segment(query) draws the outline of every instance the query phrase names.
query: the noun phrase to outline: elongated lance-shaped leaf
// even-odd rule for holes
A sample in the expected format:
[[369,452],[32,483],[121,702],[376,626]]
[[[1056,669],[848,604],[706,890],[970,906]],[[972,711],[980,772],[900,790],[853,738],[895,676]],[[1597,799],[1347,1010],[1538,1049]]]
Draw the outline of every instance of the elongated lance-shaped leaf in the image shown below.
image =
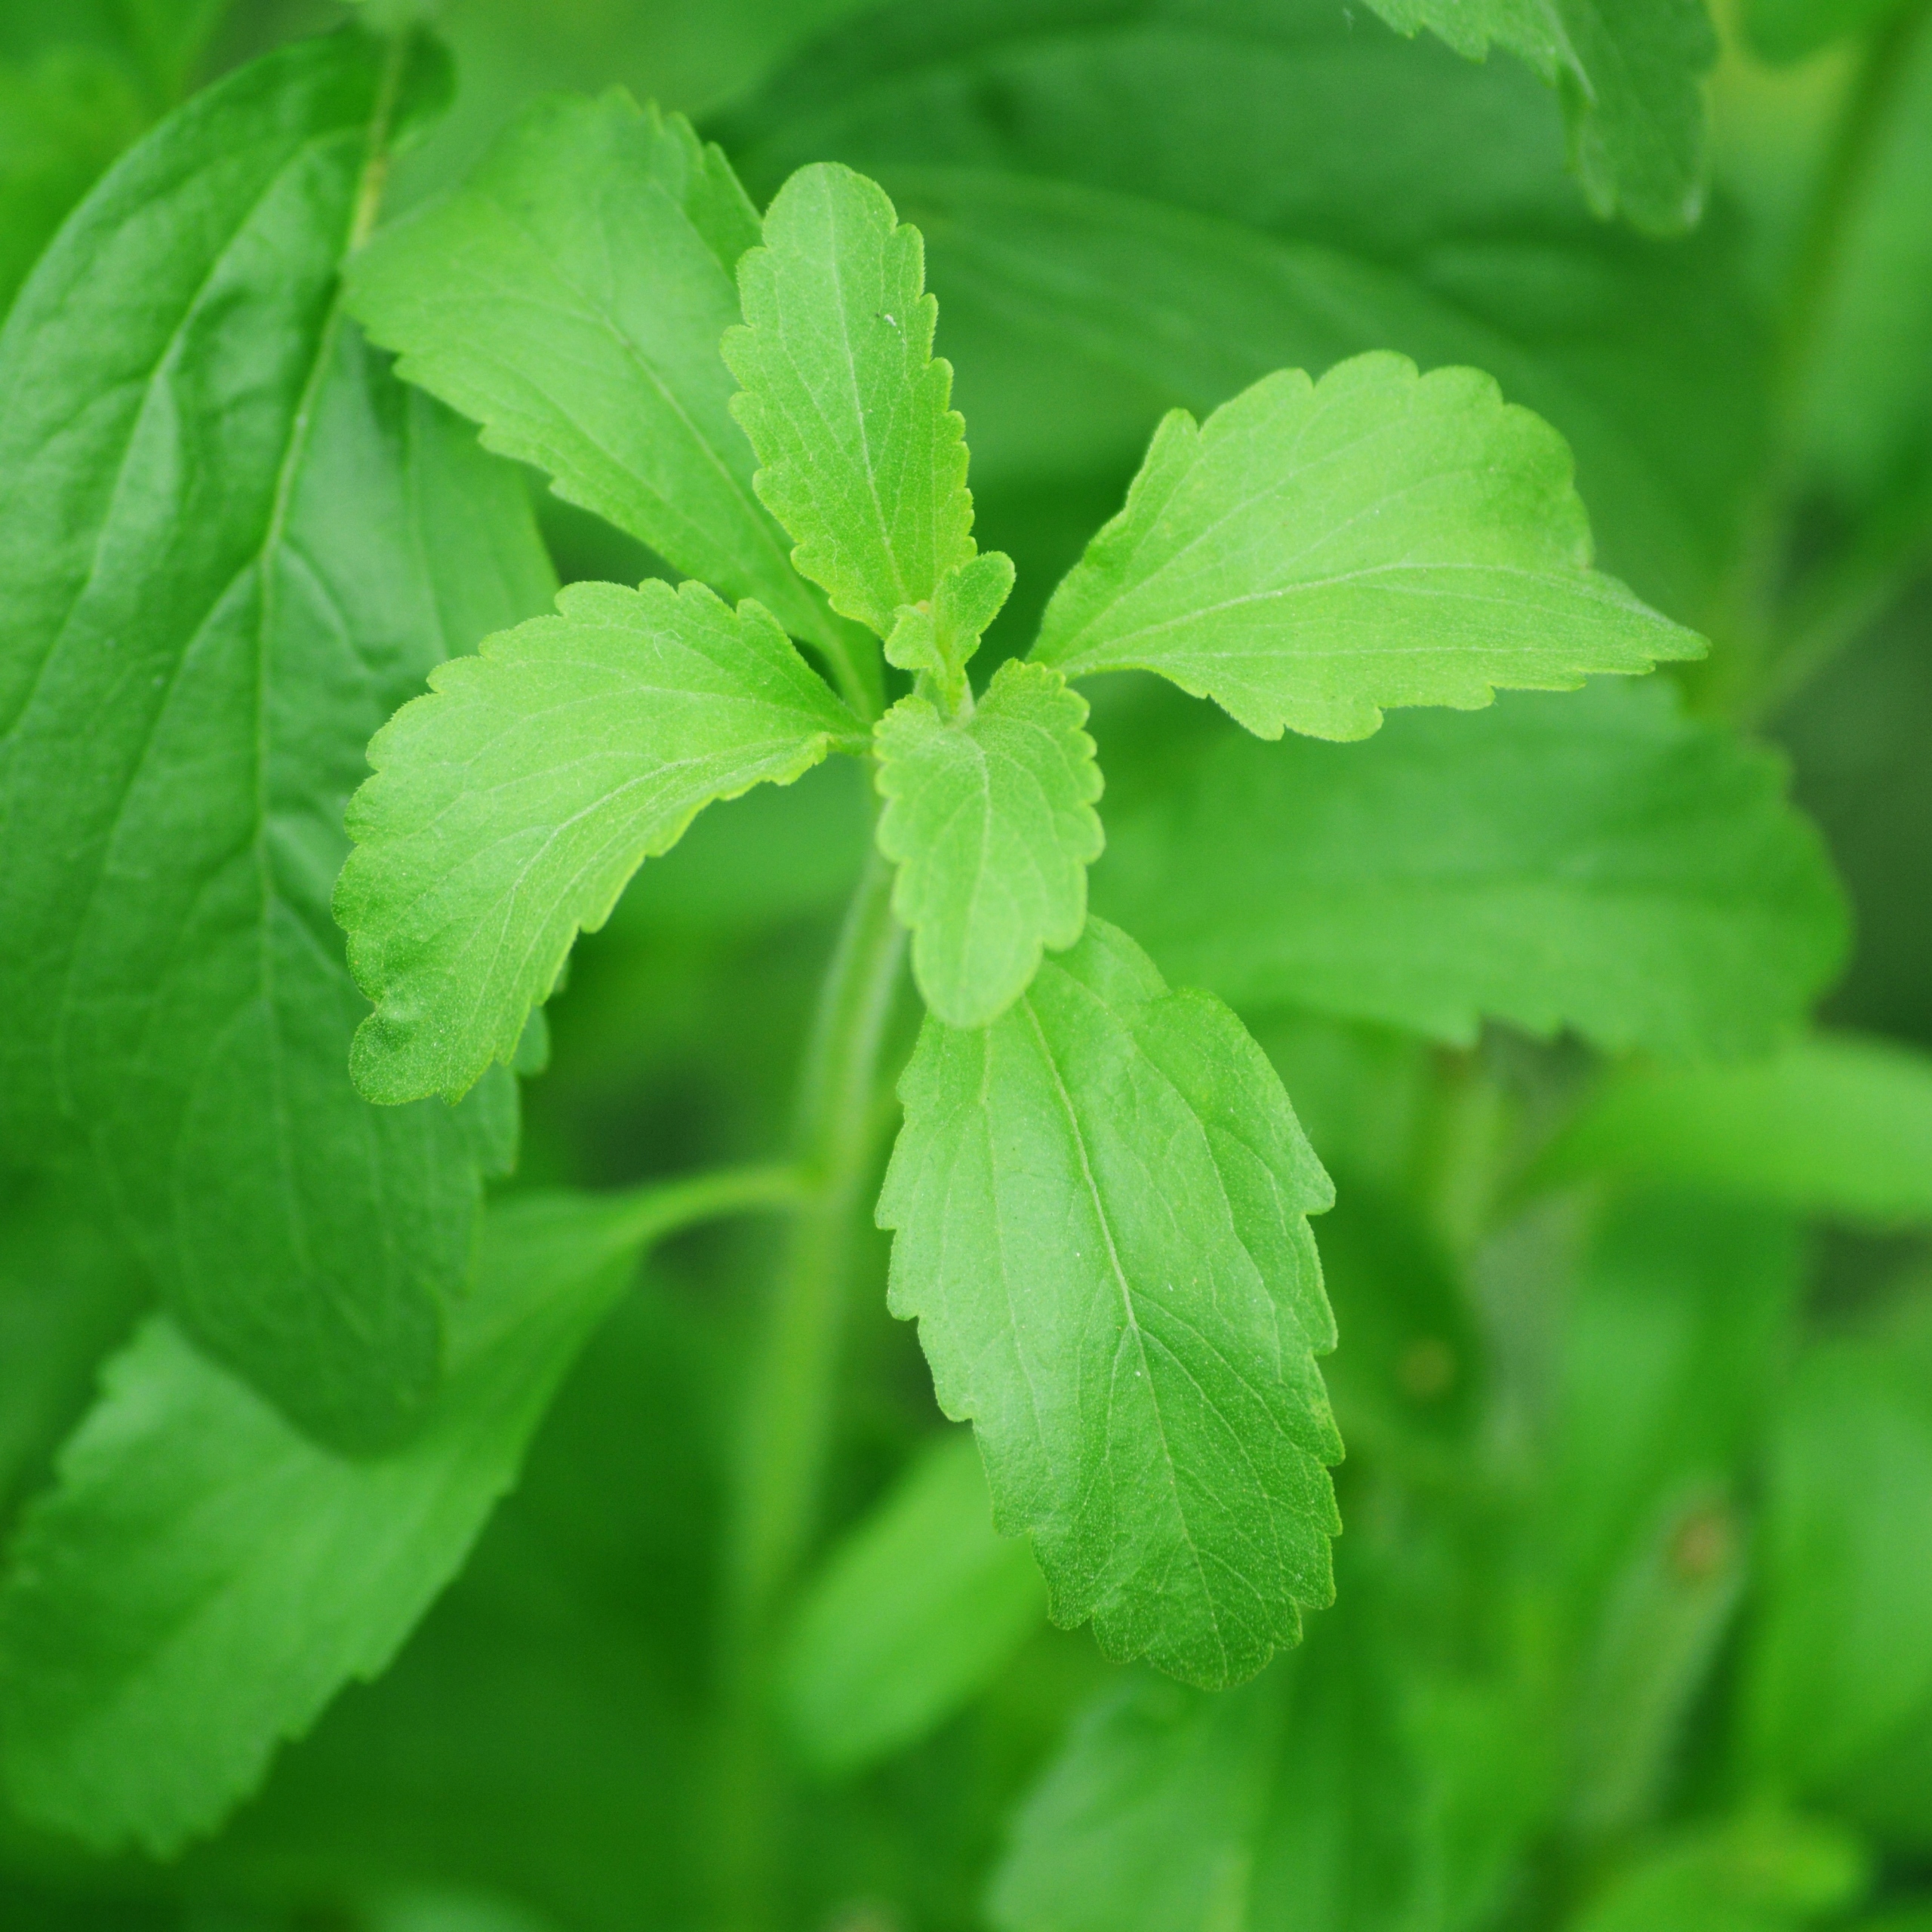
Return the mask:
[[1500,688],[1571,689],[1589,672],[1647,671],[1657,660],[1699,655],[1703,641],[1646,608],[1615,580],[1591,570],[1589,530],[1562,438],[1530,412],[1505,404],[1491,380],[1471,369],[1444,369],[1422,377],[1405,358],[1374,352],[1337,365],[1315,384],[1295,370],[1268,376],[1198,424],[1183,411],[1164,420],[1122,512],[1102,530],[1052,598],[1033,656],[1075,677],[1102,670],[1149,669],[1215,702],[1257,735],[1275,738],[1287,728],[1327,739],[1361,739],[1378,728],[1384,706],[1427,704],[1478,709]]
[[639,1247],[664,1230],[758,1197],[753,1175],[673,1182],[614,1198],[528,1195],[486,1217],[478,1284],[451,1313],[449,1373],[420,1432],[401,1448],[377,1457],[346,1457],[311,1441],[157,1316],[106,1367],[100,1399],[60,1455],[54,1486],[31,1506],[0,1595],[0,1772],[19,1810],[105,1850],[132,1843],[164,1857],[211,1826],[259,1782],[278,1744],[304,1731],[347,1681],[377,1675],[463,1561],[494,1504],[515,1480],[528,1438],[580,1346],[627,1284]]
[[897,915],[912,931],[913,972],[929,1008],[949,1026],[983,1026],[1002,1013],[1032,979],[1044,947],[1062,950],[1077,940],[1085,918],[1088,866],[1100,854],[1104,837],[1094,805],[1103,786],[1093,741],[1083,728],[1088,707],[1056,671],[1010,661],[1001,667],[976,709],[945,719],[920,696],[904,699],[875,726],[878,788],[888,802],[878,826],[880,848],[900,866],[893,900]]
[[1114,801],[1109,852],[1093,883],[1099,909],[1133,928],[1169,973],[1211,989],[1246,1011],[1287,1005],[1379,1022],[1467,1044],[1487,1017],[1547,1035],[1568,1026],[1603,1047],[1687,1058],[1761,1052],[1795,1031],[1843,958],[1846,914],[1820,839],[1788,799],[1780,762],[1721,727],[1689,717],[1663,680],[1603,679],[1578,694],[1514,694],[1476,715],[1402,714],[1365,745],[1263,744],[1202,716],[1206,729],[1174,730],[1177,698],[1147,709],[1145,758],[1121,760],[1143,781],[1131,798]]
[[[482,1172],[506,1163],[514,1140],[514,1091],[502,1076],[470,1106],[382,1115],[357,1098],[346,1067],[361,1004],[328,913],[345,801],[361,774],[368,737],[445,654],[543,607],[553,584],[518,480],[430,398],[396,384],[336,306],[336,278],[386,116],[383,53],[349,34],[295,45],[230,77],[169,118],[122,162],[78,212],[23,291],[0,340],[0,574],[8,586],[0,622],[0,1121],[36,1156],[64,1130],[87,1145],[173,1309],[198,1338],[312,1426],[345,1441],[385,1439],[421,1411],[438,1374],[441,1300],[467,1281]],[[419,57],[401,81],[405,114],[447,77]]]
[[484,444],[546,471],[557,493],[626,530],[689,575],[734,598],[755,595],[795,636],[836,646],[836,629],[817,597],[790,568],[783,536],[752,491],[752,457],[728,411],[734,383],[717,354],[720,335],[737,319],[736,263],[758,237],[757,217],[721,153],[699,143],[687,122],[612,91],[595,101],[561,97],[535,103],[508,128],[455,193],[378,234],[352,265],[349,303],[376,340],[401,353],[398,371],[481,423]]
[[985,1478],[971,1435],[959,1429],[927,1447],[878,1507],[836,1546],[804,1592],[778,1675],[781,1706],[795,1744],[808,1763],[830,1774],[851,1774],[917,1741],[983,1690],[1045,1620],[1045,1591],[1024,1540],[1000,1537],[993,1529]]
[[916,229],[900,224],[883,189],[844,167],[824,163],[801,169],[778,192],[764,218],[764,247],[746,254],[738,269],[746,325],[725,336],[723,353],[743,389],[731,405],[758,455],[758,494],[796,541],[793,562],[827,592],[834,609],[888,636],[899,608],[929,599],[944,574],[974,555],[963,420],[949,407],[951,366],[931,355],[937,304],[923,289],[923,245]]
[[835,740],[863,745],[857,723],[761,607],[749,599],[735,612],[702,585],[648,581],[637,590],[594,583],[570,586],[558,598],[559,615],[530,620],[432,675],[432,694],[405,706],[369,746],[375,773],[351,802],[348,826],[358,845],[343,872],[334,901],[357,980],[377,1006],[357,1034],[352,1066],[357,1084],[371,1098],[392,1104],[434,1094],[460,1096],[497,1060],[512,1057],[531,1009],[549,997],[578,931],[600,927],[638,864],[673,845],[703,806],[768,780],[786,784],[823,758]]
[[1594,211],[1605,217],[1620,211],[1639,229],[1668,234],[1694,222],[1703,208],[1706,152],[1705,82],[1719,50],[1705,0],[1370,0],[1376,11],[1405,33],[1426,26],[1466,57],[1483,59],[1492,42],[1518,54],[1561,91],[1570,125],[1571,161]]
[[1029,1534],[1060,1623],[1092,1619],[1101,1648],[1117,1659],[1139,1656],[1204,1688],[1239,1683],[1300,1634],[1300,1606],[1325,1604],[1332,1594],[1329,1540],[1340,1528],[1327,1467],[1342,1454],[1315,1358],[1335,1340],[1307,1214],[1328,1207],[1333,1193],[1270,1065],[1231,1012],[1208,995],[1168,989],[1143,953],[1118,930],[1093,919],[1077,947],[1043,965],[1027,994],[993,1026],[964,1032],[929,1019],[900,1088],[906,1115],[878,1208],[879,1224],[896,1230],[889,1294],[894,1312],[918,1321],[943,1410],[976,1424],[1001,1531]]

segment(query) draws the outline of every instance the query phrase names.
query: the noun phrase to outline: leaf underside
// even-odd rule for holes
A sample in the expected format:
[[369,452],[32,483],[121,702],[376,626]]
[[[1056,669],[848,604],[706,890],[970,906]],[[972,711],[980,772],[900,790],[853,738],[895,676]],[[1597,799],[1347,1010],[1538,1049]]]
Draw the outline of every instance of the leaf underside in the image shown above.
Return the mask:
[[1029,1534],[1060,1623],[1088,1620],[1109,1657],[1146,1656],[1164,1669],[1206,1687],[1238,1683],[1300,1635],[1300,1608],[1331,1596],[1329,1540],[1339,1527],[1327,1466],[1341,1454],[1315,1357],[1334,1340],[1307,1214],[1329,1205],[1333,1194],[1270,1066],[1229,1011],[1205,994],[1169,991],[1140,950],[1116,930],[1091,918],[1078,946],[1042,965],[1029,992],[994,1026],[963,1032],[929,1019],[900,1087],[906,1118],[878,1209],[880,1225],[896,1230],[889,1299],[894,1314],[917,1321],[944,1412],[975,1423],[1001,1531]]

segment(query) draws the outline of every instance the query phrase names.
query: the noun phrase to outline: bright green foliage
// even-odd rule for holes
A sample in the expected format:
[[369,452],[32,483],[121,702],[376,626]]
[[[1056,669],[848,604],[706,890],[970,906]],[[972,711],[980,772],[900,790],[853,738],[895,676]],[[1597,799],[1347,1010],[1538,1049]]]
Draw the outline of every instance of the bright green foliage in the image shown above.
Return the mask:
[[980,1027],[999,1017],[1031,980],[1044,947],[1062,950],[1078,940],[1086,917],[1086,869],[1102,851],[1103,830],[1094,808],[1103,782],[1084,724],[1088,706],[1055,670],[1011,661],[1001,666],[976,709],[947,719],[918,695],[903,700],[876,726],[878,788],[887,802],[877,830],[881,850],[900,864],[894,910],[913,935],[913,971],[930,1010],[951,1027]]
[[796,567],[826,589],[834,608],[887,637],[900,607],[930,599],[943,577],[974,555],[963,419],[949,407],[952,368],[931,355],[937,304],[924,290],[923,245],[917,229],[900,225],[890,201],[876,184],[834,163],[801,169],[775,198],[764,220],[764,247],[747,254],[738,268],[746,324],[724,337],[724,358],[743,389],[732,405],[758,455],[758,494],[795,540]]
[[1370,0],[1386,20],[1407,33],[1426,25],[1467,57],[1481,59],[1492,40],[1518,54],[1561,91],[1571,124],[1574,162],[1592,207],[1605,217],[1620,208],[1638,227],[1668,233],[1689,226],[1703,210],[1705,142],[1703,82],[1718,49],[1703,0]]
[[1504,404],[1492,380],[1472,370],[1442,370],[1423,377],[1402,357],[1375,353],[1338,365],[1316,384],[1297,371],[1268,377],[1199,424],[1180,411],[1164,420],[1122,512],[1098,534],[1050,603],[1034,655],[1074,676],[1128,668],[1156,670],[1196,696],[1211,697],[1251,731],[1276,738],[1287,728],[1321,737],[1358,740],[1378,728],[1383,706],[1437,703],[1469,710],[1490,703],[1496,688],[1572,689],[1590,672],[1643,672],[1659,660],[1699,655],[1702,642],[1645,608],[1617,583],[1590,570],[1589,530],[1562,440],[1528,411]]
[[989,1897],[998,1932],[1371,1932],[1410,1922],[1423,1902],[1423,1785],[1401,1724],[1386,1656],[1353,1627],[1318,1620],[1305,1651],[1280,1660],[1257,1682],[1215,1697],[1140,1676],[1109,1690],[1077,1724],[1061,1755],[1023,1809]]
[[[10,1012],[41,1015],[0,1041],[0,1114],[17,1148],[40,1158],[57,1130],[88,1143],[174,1309],[195,1335],[310,1424],[345,1441],[384,1440],[421,1410],[438,1372],[440,1303],[467,1275],[482,1171],[504,1165],[515,1142],[514,1097],[503,1078],[467,1108],[378,1113],[358,1100],[344,1072],[347,1044],[362,1009],[327,916],[344,801],[358,777],[368,735],[445,653],[540,606],[550,580],[521,491],[435,404],[393,383],[333,302],[382,96],[379,49],[342,35],[277,53],[202,96],[158,128],[82,207],[23,292],[0,340],[0,570],[8,589],[0,615],[0,994]],[[441,83],[433,60],[405,82],[405,107]]]
[[751,454],[728,412],[732,380],[717,355],[719,337],[738,315],[734,274],[739,257],[758,239],[757,217],[721,154],[699,143],[687,123],[612,91],[595,101],[558,98],[535,103],[506,131],[457,192],[380,234],[353,264],[350,303],[376,340],[402,353],[399,371],[481,423],[485,446],[543,468],[559,495],[601,515],[728,596],[759,598],[792,634],[823,644],[836,641],[828,617],[788,564],[782,534],[752,494]]
[[827,1774],[858,1771],[928,1734],[994,1678],[1045,1616],[1044,1592],[1025,1541],[995,1534],[978,1452],[963,1431],[936,1444],[915,1461],[878,1508],[832,1551],[801,1599],[782,1669],[780,1693],[791,1734],[805,1760]]
[[1922,1771],[1932,1738],[1932,1654],[1924,1635],[1932,1621],[1932,1333],[1922,1302],[1889,1320],[1814,1349],[1800,1366],[1780,1414],[1770,1458],[1764,1590],[1749,1655],[1746,1732],[1754,1770],[1764,1781],[1822,1798],[1854,1797],[1854,1810],[1883,1826],[1902,1823],[1907,1841],[1932,1842],[1932,1806]]
[[152,1321],[106,1368],[100,1401],[60,1456],[55,1487],[31,1509],[0,1604],[0,1690],[5,1720],[0,1770],[20,1810],[103,1850],[131,1843],[164,1855],[208,1827],[258,1783],[278,1743],[304,1730],[346,1681],[377,1674],[462,1561],[494,1503],[514,1480],[526,1443],[565,1367],[627,1279],[627,1263],[660,1228],[689,1217],[676,1186],[605,1201],[536,1196],[491,1214],[476,1289],[451,1315],[449,1374],[420,1432],[402,1449],[370,1460],[339,1456],[300,1434],[247,1387],[197,1353],[165,1318]]
[[1932,1061],[1899,1045],[1843,1035],[1822,1035],[1770,1059],[1748,1064],[1676,1072],[1635,1070],[1615,1075],[1548,1155],[1548,1177],[1601,1170],[1779,1209],[1878,1226],[1932,1220]]
[[1662,245],[1591,216],[1567,170],[1558,103],[1519,61],[1466,61],[1430,35],[1403,41],[1365,9],[1321,0],[898,0],[787,69],[724,124],[725,137],[755,193],[773,192],[792,167],[832,156],[878,177],[924,233],[983,505],[1000,517],[999,541],[1038,546],[1056,567],[1118,497],[1161,412],[1178,405],[1201,416],[1275,368],[1320,369],[1365,349],[1398,349],[1423,367],[1481,367],[1568,440],[1606,566],[1673,615],[1697,611],[1726,571],[1764,441],[1764,340],[1759,298],[1746,281],[1737,211],[1720,198],[1694,232]]
[[1843,1831],[1829,1824],[1784,1816],[1747,1816],[1681,1835],[1614,1881],[1571,1921],[1576,1932],[1792,1932],[1820,1921],[1835,1924],[1866,1890],[1869,1874],[1861,1847]]
[[1272,746],[1226,731],[1179,735],[1160,709],[1143,736],[1179,740],[1110,814],[1109,853],[1094,877],[1097,905],[1134,931],[1174,977],[1208,987],[1245,1010],[1284,1004],[1392,1024],[1466,1044],[1487,1017],[1546,1035],[1571,1026],[1601,1046],[1677,1056],[1762,1052],[1792,1030],[1841,960],[1846,934],[1842,903],[1817,834],[1787,804],[1780,764],[1721,728],[1686,718],[1668,685],[1604,680],[1574,696],[1513,695],[1472,718],[1423,713],[1396,717],[1369,743],[1338,748],[1297,740]]
[[1042,967],[1026,996],[992,1027],[959,1032],[930,1020],[900,1088],[906,1116],[878,1209],[880,1225],[897,1230],[889,1298],[894,1314],[918,1320],[942,1409],[976,1426],[1001,1529],[1030,1534],[1060,1623],[1092,1620],[1101,1648],[1211,1687],[1241,1682],[1300,1634],[1299,1606],[1324,1604],[1332,1594],[1328,1540],[1340,1527],[1325,1468],[1341,1454],[1315,1358],[1335,1340],[1306,1215],[1327,1207],[1333,1195],[1272,1068],[1230,1012],[1205,994],[1169,991],[1143,953],[1115,929],[1092,920],[1077,948]]
[[573,585],[558,597],[558,612],[487,640],[480,654],[442,666],[431,678],[432,694],[404,708],[369,747],[375,772],[351,804],[349,826],[358,847],[343,871],[334,902],[357,979],[378,1006],[357,1034],[352,1069],[362,1092],[386,1103],[466,1092],[492,1063],[512,1057],[531,1011],[549,996],[578,931],[599,927],[639,863],[674,844],[703,806],[768,781],[787,784],[857,731],[857,724],[762,608],[749,599],[734,612],[703,586],[650,580],[635,591],[612,585]]
[[967,688],[965,666],[977,650],[980,638],[1007,600],[1015,579],[1012,559],[996,551],[977,555],[944,574],[928,602],[901,608],[885,646],[888,660],[902,669],[930,674],[949,707],[957,709]]

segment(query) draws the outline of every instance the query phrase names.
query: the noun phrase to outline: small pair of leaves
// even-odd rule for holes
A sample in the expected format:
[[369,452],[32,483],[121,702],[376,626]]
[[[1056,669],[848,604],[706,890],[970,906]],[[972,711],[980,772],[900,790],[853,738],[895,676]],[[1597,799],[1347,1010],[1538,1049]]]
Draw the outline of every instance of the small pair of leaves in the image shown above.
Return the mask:
[[375,773],[351,803],[349,829],[358,842],[337,885],[336,914],[350,934],[350,964],[377,1008],[358,1032],[352,1066],[361,1091],[385,1103],[466,1092],[494,1061],[512,1059],[531,1011],[550,995],[578,931],[598,928],[639,864],[673,845],[703,806],[767,781],[788,784],[858,731],[857,724],[763,608],[748,598],[734,611],[702,585],[648,580],[638,589],[578,584],[561,593],[557,617],[534,619],[432,674],[432,694],[406,706],[369,746]]
[[1100,1647],[1211,1687],[1242,1681],[1300,1634],[1297,1606],[1325,1604],[1332,1593],[1328,1540],[1339,1528],[1327,1469],[1342,1453],[1315,1360],[1335,1339],[1306,1216],[1329,1206],[1333,1194],[1272,1068],[1230,1012],[1205,994],[1171,990],[1126,936],[1093,919],[1076,946],[1041,966],[1031,986],[997,1023],[968,1032],[930,1019],[900,1088],[907,1114],[877,1211],[881,1226],[896,1229],[889,1297],[894,1313],[918,1321],[942,1409],[975,1423],[1001,1531],[1030,1534],[1058,1623],[1093,1620]]
[[1371,0],[1377,11],[1401,32],[1428,26],[1466,57],[1482,59],[1492,41],[1516,53],[1561,91],[1571,126],[1572,161],[1592,207],[1603,217],[1621,211],[1638,228],[1666,234],[1694,223],[1703,209],[1707,143],[1703,85],[1718,50],[1704,0]]
[[166,1317],[152,1318],[106,1367],[100,1399],[60,1456],[54,1486],[29,1507],[0,1593],[0,1773],[19,1811],[105,1850],[132,1844],[164,1857],[208,1829],[259,1783],[278,1744],[305,1730],[346,1682],[378,1675],[462,1562],[495,1503],[515,1480],[529,1438],[580,1346],[627,1283],[639,1250],[670,1228],[761,1197],[758,1177],[715,1177],[608,1198],[532,1195],[490,1211],[477,1286],[451,1314],[449,1371],[420,1430],[403,1447],[374,1458],[341,1456],[296,1430],[249,1389],[195,1349]]
[[230,77],[171,116],[125,159],[70,220],[20,295],[0,339],[0,568],[9,590],[0,626],[0,997],[13,1019],[0,1043],[0,1121],[37,1159],[64,1135],[87,1148],[174,1312],[197,1338],[332,1440],[391,1440],[423,1411],[438,1377],[442,1303],[467,1280],[483,1175],[506,1165],[515,1140],[514,1089],[503,1077],[465,1109],[377,1112],[355,1097],[344,1063],[361,1006],[327,913],[329,887],[345,848],[340,820],[371,731],[447,653],[542,606],[552,583],[521,490],[439,406],[398,385],[338,311],[335,283],[386,140],[436,102],[448,69],[419,48],[398,79],[382,48],[347,33],[288,48]]

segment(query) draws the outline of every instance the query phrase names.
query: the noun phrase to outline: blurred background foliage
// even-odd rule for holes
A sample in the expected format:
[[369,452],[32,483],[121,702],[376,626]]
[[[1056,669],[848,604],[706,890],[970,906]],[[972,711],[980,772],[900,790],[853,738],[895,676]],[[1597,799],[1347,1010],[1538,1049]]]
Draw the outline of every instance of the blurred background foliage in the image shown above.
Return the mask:
[[[998,1549],[940,1551],[921,1513],[949,1479],[915,1339],[859,1295],[829,1520],[864,1529],[836,1561],[915,1579],[943,1554],[974,1568],[973,1632],[934,1626],[948,1684],[820,1683],[808,1628],[794,1660],[802,1736],[796,1923],[830,1932],[1091,1932],[1574,1926],[1583,1932],[1932,1929],[1932,1134],[1908,1104],[1879,1152],[1907,1176],[1890,1206],[1668,1164],[1617,1179],[1614,1120],[1586,1153],[1538,1168],[1595,1075],[1584,1050],[1493,1030],[1469,1052],[1284,1011],[1251,1014],[1340,1190],[1318,1232],[1345,1340],[1331,1378],[1346,1437],[1343,1604],[1254,1686],[1216,1700],[1101,1662],[1086,1634],[1054,1632]],[[925,232],[986,541],[1020,561],[1021,588],[993,641],[1016,648],[1084,535],[1112,509],[1161,409],[1211,407],[1266,370],[1382,347],[1484,367],[1570,437],[1604,562],[1720,646],[1693,695],[1780,743],[1850,892],[1857,938],[1827,1023],[1932,1051],[1932,17],[1921,4],[1774,0],[1722,10],[1708,212],[1687,236],[1648,239],[1591,216],[1568,173],[1555,97],[1501,54],[1479,66],[1337,8],[1066,0],[450,0],[436,12],[460,79],[454,112],[397,169],[396,211],[447,188],[531,96],[617,85],[694,115],[764,198],[795,164],[832,156],[875,172]],[[171,1866],[88,1860],[13,1822],[0,1824],[0,1921],[12,1932],[634,1932],[702,1923],[697,1812],[725,1420],[768,1235],[734,1227],[667,1248],[583,1357],[469,1565],[380,1682],[352,1687],[220,1837]],[[600,1186],[766,1152],[780,1141],[811,989],[866,837],[860,772],[841,764],[706,817],[580,949],[552,1015],[553,1064],[528,1090],[520,1182]],[[325,0],[10,0],[0,11],[0,304],[113,156],[195,86],[269,45],[346,17]],[[144,1293],[98,1220],[45,1182],[13,1180],[0,1238],[0,1512],[31,1490]],[[634,543],[539,492],[561,574],[633,580],[657,567]],[[1096,727],[1128,795],[1137,734],[1158,743],[1162,701],[1129,687],[1102,697]],[[1831,1127],[1800,1069],[1786,1084],[1803,1149]],[[1767,1134],[1785,1099],[1735,1102]]]

